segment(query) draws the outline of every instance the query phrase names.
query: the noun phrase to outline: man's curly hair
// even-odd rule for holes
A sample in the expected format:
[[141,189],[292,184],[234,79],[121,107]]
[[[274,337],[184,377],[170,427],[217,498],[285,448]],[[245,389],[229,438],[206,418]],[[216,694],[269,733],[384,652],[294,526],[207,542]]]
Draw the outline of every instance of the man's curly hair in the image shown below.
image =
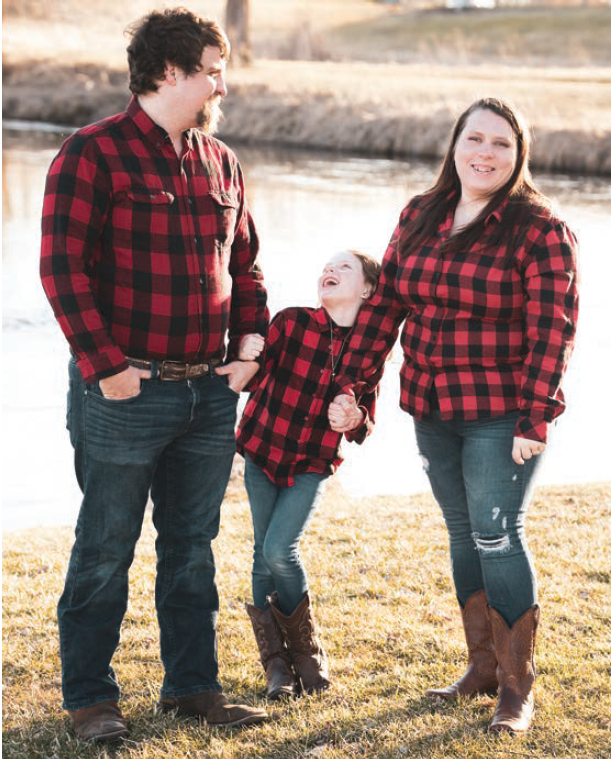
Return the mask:
[[159,81],[163,79],[167,63],[174,65],[189,75],[201,71],[201,58],[205,47],[215,47],[220,49],[222,58],[228,60],[230,53],[230,44],[224,32],[216,21],[198,16],[185,8],[179,7],[150,13],[130,26],[125,33],[132,38],[127,50],[130,75],[129,88],[133,94],[138,95],[157,91]]

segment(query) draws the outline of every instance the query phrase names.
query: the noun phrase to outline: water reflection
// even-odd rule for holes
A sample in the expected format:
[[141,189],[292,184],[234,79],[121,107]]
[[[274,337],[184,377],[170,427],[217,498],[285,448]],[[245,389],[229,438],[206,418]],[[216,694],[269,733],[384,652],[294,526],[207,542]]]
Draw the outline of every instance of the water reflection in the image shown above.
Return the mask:
[[[39,220],[46,169],[66,133],[9,131],[3,134],[3,297],[4,301],[3,348],[6,369],[3,375],[5,440],[4,527],[46,523],[73,523],[80,497],[73,481],[70,447],[64,427],[67,348],[46,302],[38,279]],[[244,169],[248,194],[258,228],[272,312],[288,305],[315,305],[316,282],[321,266],[331,253],[344,248],[359,248],[380,258],[406,199],[431,185],[436,168],[427,162],[384,160],[295,151],[236,147]],[[556,199],[581,241],[582,310],[576,355],[565,383],[570,409],[560,423],[540,481],[550,483],[608,480],[611,474],[601,431],[600,415],[606,393],[605,368],[611,364],[611,337],[607,328],[607,284],[611,279],[611,258],[607,255],[611,228],[611,184],[608,179],[541,176],[536,179],[545,192]],[[354,493],[408,493],[429,488],[419,465],[409,417],[398,409],[398,354],[396,350],[383,382],[376,434],[363,446],[346,446],[347,463],[340,469],[343,486]]]

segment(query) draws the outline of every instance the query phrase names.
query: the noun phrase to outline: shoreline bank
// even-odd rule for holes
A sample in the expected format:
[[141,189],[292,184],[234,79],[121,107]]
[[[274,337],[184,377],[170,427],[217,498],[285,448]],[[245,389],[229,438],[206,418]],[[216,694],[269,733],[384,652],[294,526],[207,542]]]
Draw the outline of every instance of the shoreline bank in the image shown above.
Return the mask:
[[[443,156],[452,124],[462,109],[476,98],[492,94],[510,100],[524,112],[533,129],[532,167],[545,172],[611,176],[611,69],[546,69],[495,67],[316,62],[268,61],[259,61],[249,69],[231,69],[228,74],[230,93],[223,107],[225,115],[218,137],[242,144],[283,146],[390,158],[409,157],[437,160]],[[62,68],[44,61],[4,66],[3,113],[4,119],[82,126],[124,109],[129,99],[125,72],[94,63]]]

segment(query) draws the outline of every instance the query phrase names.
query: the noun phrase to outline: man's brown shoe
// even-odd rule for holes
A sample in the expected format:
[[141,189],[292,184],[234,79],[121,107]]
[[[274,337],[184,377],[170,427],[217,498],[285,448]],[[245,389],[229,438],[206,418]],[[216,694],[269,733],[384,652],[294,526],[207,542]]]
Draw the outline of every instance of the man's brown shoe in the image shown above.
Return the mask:
[[198,694],[176,698],[161,698],[159,704],[164,712],[175,710],[179,716],[195,716],[205,720],[210,726],[231,727],[256,723],[266,720],[268,716],[264,709],[241,705],[230,704],[226,696],[218,691],[209,691]]
[[75,710],[67,710],[78,738],[83,741],[112,741],[121,739],[129,736],[129,731],[116,701],[109,700],[87,707]]

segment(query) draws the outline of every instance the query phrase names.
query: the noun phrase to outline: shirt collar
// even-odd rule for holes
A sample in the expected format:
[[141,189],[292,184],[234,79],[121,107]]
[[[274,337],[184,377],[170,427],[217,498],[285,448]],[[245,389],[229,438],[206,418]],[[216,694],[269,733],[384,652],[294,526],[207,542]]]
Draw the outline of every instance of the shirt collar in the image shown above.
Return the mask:
[[[163,148],[165,144],[171,141],[170,136],[164,128],[152,120],[144,110],[135,96],[132,96],[131,100],[127,107],[126,111],[138,128],[149,141],[159,149]],[[188,148],[193,149],[193,129],[188,129],[183,132]]]
[[[502,219],[502,215],[506,208],[509,202],[509,196],[506,196],[501,203],[487,215],[484,221],[484,225],[488,226],[493,220],[500,224]],[[442,226],[442,229],[451,227],[452,222],[454,215],[454,209],[449,209],[445,220]],[[454,189],[448,196],[449,200],[457,193]]]
[[314,323],[318,328],[321,333],[329,329],[329,326],[331,322],[331,319],[323,307],[319,307],[313,311],[312,316]]
[[484,222],[486,226],[494,220],[498,223],[500,223],[502,219],[503,212],[504,212],[509,202],[509,196],[507,196],[494,210],[489,213]]
[[315,327],[317,327],[321,333],[328,333],[330,326],[334,331],[338,331],[341,335],[345,331],[349,331],[353,327],[343,327],[336,324],[325,309],[321,306],[312,311],[312,318]]
[[165,129],[153,121],[144,110],[135,96],[132,97],[126,110],[128,115],[132,119],[136,126],[149,141],[157,148],[163,149],[165,143],[171,140]]

